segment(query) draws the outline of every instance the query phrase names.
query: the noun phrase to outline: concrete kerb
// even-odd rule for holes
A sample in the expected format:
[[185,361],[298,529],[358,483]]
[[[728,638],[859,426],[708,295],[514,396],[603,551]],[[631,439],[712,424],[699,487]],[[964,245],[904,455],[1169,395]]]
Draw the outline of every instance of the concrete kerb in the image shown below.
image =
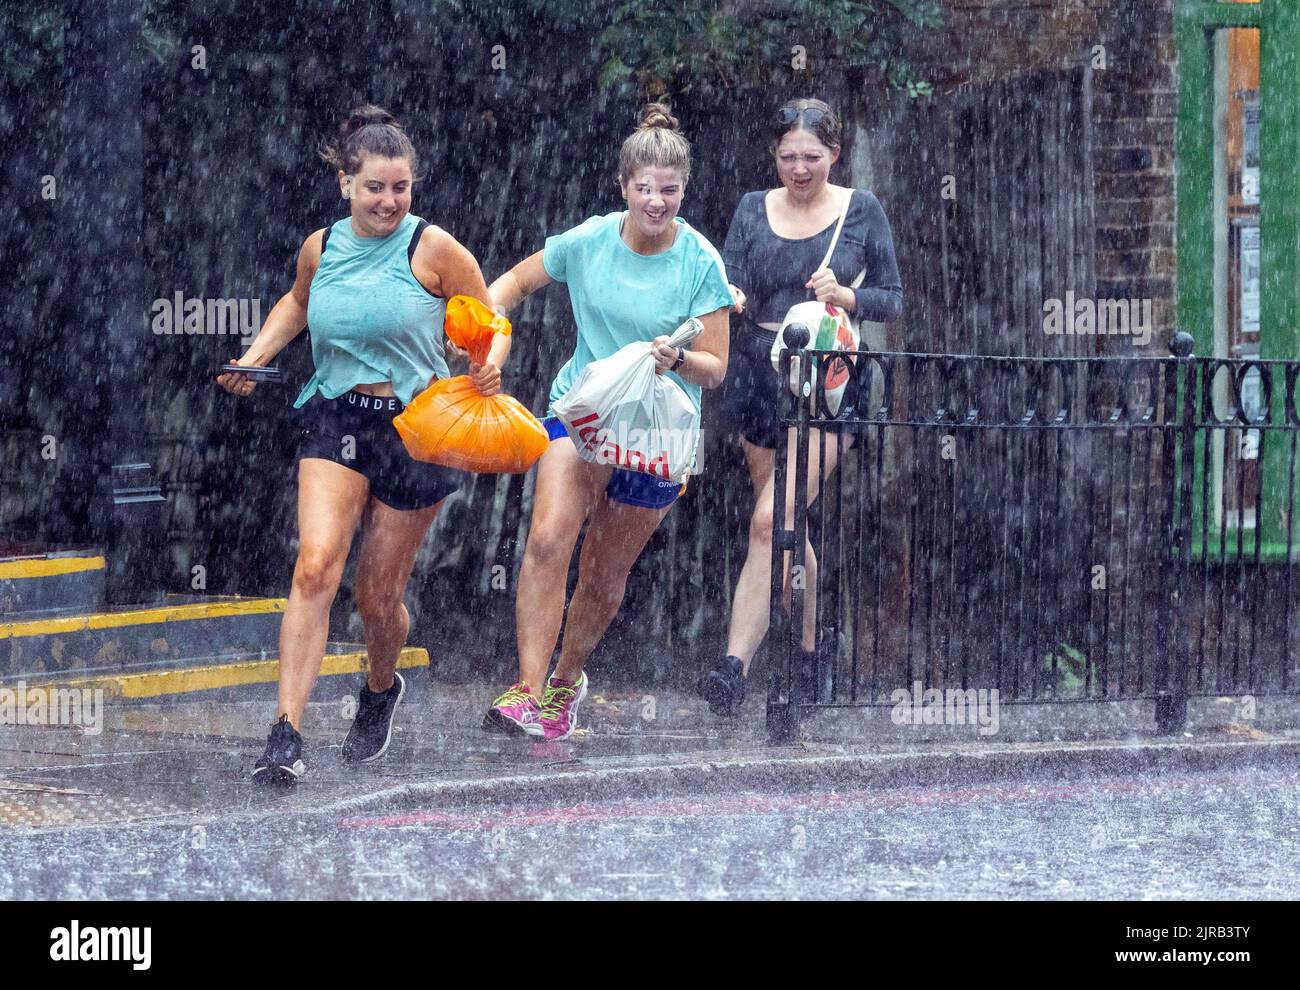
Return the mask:
[[[607,801],[766,793],[795,794],[820,790],[950,786],[963,787],[1012,782],[1057,784],[1084,781],[1091,775],[1206,772],[1300,766],[1300,739],[1216,742],[1200,741],[1025,744],[959,749],[850,754],[809,754],[805,746],[740,757],[707,759],[684,754],[676,763],[534,771],[468,779],[412,782],[353,797],[285,806],[274,800],[215,813],[197,809],[146,817],[135,824],[159,827],[183,827],[323,816],[339,819],[381,817],[414,810],[487,811],[527,810],[543,802],[577,804]],[[89,831],[123,828],[123,822],[65,823],[47,831]]]
[[1025,745],[967,750],[849,755],[779,755],[632,767],[612,767],[509,775],[477,780],[411,782],[368,795],[328,802],[314,808],[312,812],[344,816],[399,812],[418,807],[466,808],[529,804],[547,802],[610,800],[778,790],[789,793],[823,788],[967,785],[1059,777],[1076,779],[1093,774],[1119,774],[1158,771],[1196,772],[1270,768],[1281,764],[1300,767],[1300,740],[1273,740],[1242,742],[1198,742]]

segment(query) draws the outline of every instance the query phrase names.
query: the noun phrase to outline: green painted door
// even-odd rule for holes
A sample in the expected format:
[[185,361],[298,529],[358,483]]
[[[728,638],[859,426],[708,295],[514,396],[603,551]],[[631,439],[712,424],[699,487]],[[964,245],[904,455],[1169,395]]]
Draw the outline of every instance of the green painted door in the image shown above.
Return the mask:
[[[1300,358],[1300,5],[1292,0],[1221,2],[1217,0],[1175,0],[1179,87],[1177,142],[1178,325],[1193,335],[1196,355],[1249,362]],[[1198,451],[1196,473],[1196,553],[1252,555],[1258,539],[1262,558],[1276,559],[1284,554],[1292,459],[1291,440],[1284,432],[1236,427],[1212,430],[1209,457]],[[1239,403],[1248,415],[1259,415],[1264,399],[1259,368],[1242,368],[1234,387],[1228,367],[1214,374],[1212,394],[1220,416]],[[1271,392],[1274,422],[1284,422],[1280,373]]]

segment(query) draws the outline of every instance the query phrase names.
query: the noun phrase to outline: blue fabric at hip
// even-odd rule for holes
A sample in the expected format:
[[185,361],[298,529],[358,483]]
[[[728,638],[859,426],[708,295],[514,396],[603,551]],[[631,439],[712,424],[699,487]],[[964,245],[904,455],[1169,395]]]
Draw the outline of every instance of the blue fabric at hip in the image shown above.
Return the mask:
[[[606,495],[612,501],[647,509],[660,509],[670,505],[686,490],[686,484],[679,484],[661,479],[649,474],[615,468],[606,489]],[[542,421],[552,442],[569,437],[562,421],[556,417],[547,417]]]

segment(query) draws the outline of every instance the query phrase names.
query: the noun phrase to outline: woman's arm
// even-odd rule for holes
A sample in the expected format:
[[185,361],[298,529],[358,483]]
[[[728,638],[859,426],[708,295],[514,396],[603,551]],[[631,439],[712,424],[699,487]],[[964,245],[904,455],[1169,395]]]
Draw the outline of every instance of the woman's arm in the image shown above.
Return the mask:
[[412,262],[412,269],[417,278],[431,293],[449,299],[456,295],[470,296],[490,306],[490,299],[481,270],[473,254],[446,231],[431,224],[424,232]]
[[[231,363],[263,368],[306,327],[310,285],[320,262],[323,228],[308,236],[300,249],[297,261],[294,286],[273,307],[248,350]],[[257,384],[244,375],[236,372],[217,376],[217,383],[228,392],[242,396],[250,395]]]
[[[718,387],[724,380],[728,364],[729,348],[729,307],[724,307],[699,317],[705,329],[692,343],[691,349],[682,349],[685,359],[676,369],[675,373],[685,380],[709,389]],[[670,370],[679,357],[678,349],[666,345],[668,337],[656,337],[653,343],[657,371],[661,373]]]
[[[431,224],[425,231],[412,262],[413,273],[429,291],[449,299],[457,295],[472,297],[489,306],[493,305],[480,268],[472,253],[447,232]],[[497,333],[494,337],[486,359],[482,365],[470,364],[471,379],[480,393],[486,395],[495,394],[500,388],[501,372],[510,352],[511,339],[509,335]]]
[[890,225],[879,200],[872,193],[867,193],[866,209],[859,235],[865,248],[863,285],[855,289],[847,286],[840,288],[844,299],[840,305],[859,319],[885,323],[896,321],[902,313],[903,293]]
[[[489,303],[498,314],[506,316],[528,295],[554,281],[546,271],[542,261],[543,252],[539,251],[525,259],[494,281],[488,290]],[[501,335],[497,335],[497,341],[502,340]],[[504,338],[507,342],[507,353],[509,338]]]
[[241,359],[240,364],[252,366],[265,366],[306,327],[311,282],[320,263],[321,253],[320,245],[324,232],[323,228],[310,235],[303,243],[297,259],[295,281],[291,289],[276,304],[268,315],[259,333]]
[[543,263],[543,252],[539,251],[520,262],[507,272],[494,281],[488,290],[495,310],[502,315],[508,315],[528,295],[552,283],[554,279],[547,273]]
[[743,197],[733,214],[724,243],[722,254],[728,280],[728,286],[733,298],[733,311],[739,314],[744,312],[747,299],[747,295],[742,286],[749,283],[748,270],[746,258],[747,252],[746,224],[742,214],[745,208],[745,200]]

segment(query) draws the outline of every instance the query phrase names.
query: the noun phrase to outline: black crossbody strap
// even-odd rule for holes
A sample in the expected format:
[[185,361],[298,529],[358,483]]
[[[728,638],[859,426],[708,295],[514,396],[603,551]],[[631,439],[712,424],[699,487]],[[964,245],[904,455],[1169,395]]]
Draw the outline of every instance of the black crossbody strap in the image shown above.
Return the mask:
[[408,249],[408,263],[412,262],[421,238],[424,231],[429,225],[426,220],[421,219],[418,223],[413,233]]

